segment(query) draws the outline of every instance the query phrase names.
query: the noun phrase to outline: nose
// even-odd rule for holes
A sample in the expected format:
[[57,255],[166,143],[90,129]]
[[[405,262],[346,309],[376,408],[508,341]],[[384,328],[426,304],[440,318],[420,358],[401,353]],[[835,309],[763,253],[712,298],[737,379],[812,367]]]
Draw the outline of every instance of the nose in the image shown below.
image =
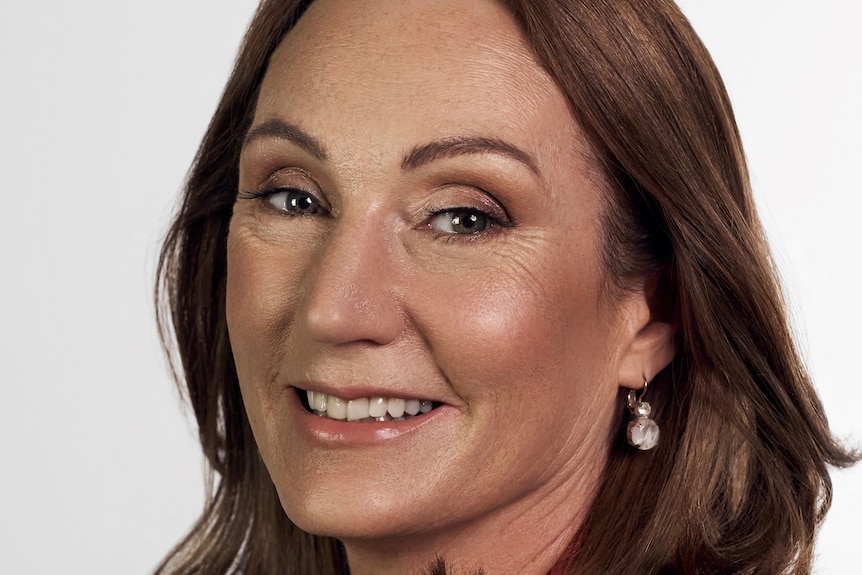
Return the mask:
[[336,221],[320,251],[319,259],[309,267],[305,280],[305,298],[301,314],[308,336],[317,341],[335,345],[356,342],[363,342],[384,345],[396,339],[402,330],[402,315],[399,302],[396,296],[399,270],[387,243],[382,222],[373,217],[367,217],[362,221]]

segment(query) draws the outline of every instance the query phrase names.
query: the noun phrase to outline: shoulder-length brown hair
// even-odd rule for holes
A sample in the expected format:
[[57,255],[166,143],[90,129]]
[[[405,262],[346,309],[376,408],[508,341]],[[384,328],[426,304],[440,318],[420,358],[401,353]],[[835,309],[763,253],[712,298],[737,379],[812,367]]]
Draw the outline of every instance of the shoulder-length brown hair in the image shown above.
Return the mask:
[[[712,60],[672,0],[507,0],[538,57],[561,88],[591,144],[608,191],[604,220],[604,254],[609,290],[624,290],[635,281],[654,281],[679,329],[679,355],[649,388],[664,440],[652,453],[636,452],[620,437],[612,447],[599,494],[575,542],[554,572],[586,574],[809,574],[815,533],[831,501],[828,465],[849,465],[854,459],[833,441],[821,406],[795,349],[764,235],[754,209],[744,155],[728,97]],[[207,503],[199,522],[158,568],[158,573],[332,574],[348,571],[339,542],[303,533],[286,518],[256,447],[241,400],[225,322],[226,234],[238,183],[238,158],[270,55],[310,2],[297,0],[264,0],[255,14],[218,107],[195,159],[178,213],[164,243],[159,266],[157,293],[160,326],[166,343],[174,339],[179,358],[173,364],[198,420],[200,442],[212,472]]]

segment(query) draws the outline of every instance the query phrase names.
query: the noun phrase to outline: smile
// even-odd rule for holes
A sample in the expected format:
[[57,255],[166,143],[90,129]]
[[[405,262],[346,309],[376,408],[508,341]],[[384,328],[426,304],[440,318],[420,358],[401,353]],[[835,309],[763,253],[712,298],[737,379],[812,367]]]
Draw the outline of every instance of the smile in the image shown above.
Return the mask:
[[434,402],[428,400],[378,397],[366,397],[346,400],[333,395],[317,392],[299,390],[304,399],[303,403],[307,410],[315,414],[329,419],[356,422],[373,422],[402,421],[428,413],[437,406]]

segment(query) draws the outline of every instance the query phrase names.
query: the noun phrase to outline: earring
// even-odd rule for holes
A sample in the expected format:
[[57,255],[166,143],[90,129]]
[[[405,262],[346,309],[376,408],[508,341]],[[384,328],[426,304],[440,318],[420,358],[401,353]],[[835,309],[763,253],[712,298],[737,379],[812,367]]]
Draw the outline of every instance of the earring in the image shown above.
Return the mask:
[[644,376],[644,386],[639,400],[635,389],[629,389],[627,397],[627,406],[629,410],[635,417],[627,426],[627,439],[629,444],[641,450],[649,450],[653,448],[658,444],[659,436],[659,428],[656,422],[649,418],[651,411],[651,407],[649,403],[641,401],[647,389],[648,381]]

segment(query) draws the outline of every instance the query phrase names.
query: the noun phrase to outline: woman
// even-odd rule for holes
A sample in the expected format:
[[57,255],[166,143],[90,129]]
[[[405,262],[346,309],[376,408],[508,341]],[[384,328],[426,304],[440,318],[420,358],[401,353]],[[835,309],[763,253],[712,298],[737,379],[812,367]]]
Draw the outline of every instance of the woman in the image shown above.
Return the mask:
[[794,349],[763,235],[753,207],[741,145],[722,83],[705,50],[672,2],[365,2],[318,0],[314,2],[263,2],[251,25],[232,75],[189,178],[183,204],[164,246],[160,278],[203,448],[220,481],[197,526],[160,568],[161,573],[409,573],[424,570],[493,573],[809,573],[815,529],[829,505],[828,467],[853,461],[831,438],[818,400]]

